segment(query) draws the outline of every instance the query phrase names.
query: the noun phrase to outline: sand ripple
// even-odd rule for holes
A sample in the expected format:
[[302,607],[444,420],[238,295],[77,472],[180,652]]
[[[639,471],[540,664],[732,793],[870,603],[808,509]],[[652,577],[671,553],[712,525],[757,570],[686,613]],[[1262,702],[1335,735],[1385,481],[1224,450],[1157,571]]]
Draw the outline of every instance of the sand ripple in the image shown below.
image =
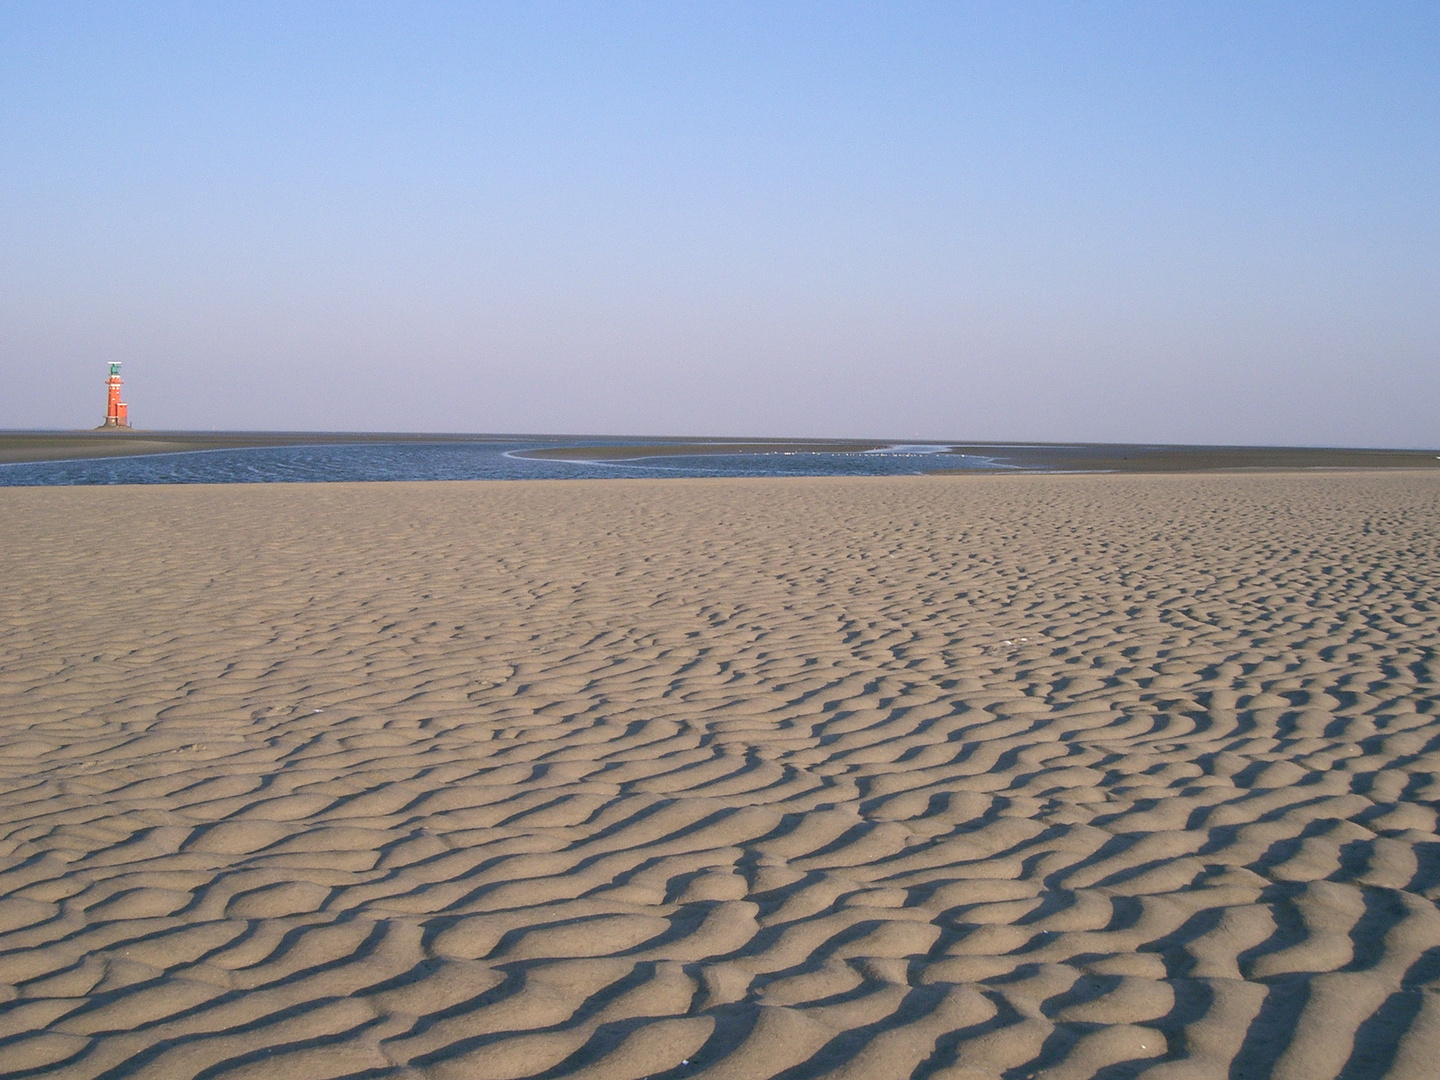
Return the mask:
[[1431,1077],[1440,1051],[1440,716],[1435,703],[1440,629],[1440,481],[1422,474],[1305,476],[1085,477],[38,489],[0,490],[0,1073],[68,1077],[788,1078]]

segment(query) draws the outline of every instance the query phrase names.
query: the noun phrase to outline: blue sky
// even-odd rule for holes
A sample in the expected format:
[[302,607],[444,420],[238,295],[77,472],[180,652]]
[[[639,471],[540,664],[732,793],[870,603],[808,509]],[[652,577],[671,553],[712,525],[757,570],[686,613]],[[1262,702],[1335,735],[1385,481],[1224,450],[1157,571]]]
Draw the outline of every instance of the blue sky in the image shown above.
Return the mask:
[[1440,12],[1436,3],[1150,3],[980,4],[0,4],[0,427],[88,427],[102,418],[104,363],[122,360],[135,424],[155,428],[510,431],[1217,442],[1431,446],[1440,444]]

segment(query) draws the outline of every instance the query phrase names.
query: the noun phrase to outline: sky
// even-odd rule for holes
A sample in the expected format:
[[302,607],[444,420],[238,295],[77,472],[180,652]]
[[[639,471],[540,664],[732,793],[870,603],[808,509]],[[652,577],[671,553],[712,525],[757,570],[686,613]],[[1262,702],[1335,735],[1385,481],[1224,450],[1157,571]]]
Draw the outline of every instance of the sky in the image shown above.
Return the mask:
[[1440,3],[1424,2],[724,3],[0,3],[0,428],[84,429],[103,420],[106,363],[121,361],[134,425],[154,429],[515,432],[1438,447],[1440,436]]

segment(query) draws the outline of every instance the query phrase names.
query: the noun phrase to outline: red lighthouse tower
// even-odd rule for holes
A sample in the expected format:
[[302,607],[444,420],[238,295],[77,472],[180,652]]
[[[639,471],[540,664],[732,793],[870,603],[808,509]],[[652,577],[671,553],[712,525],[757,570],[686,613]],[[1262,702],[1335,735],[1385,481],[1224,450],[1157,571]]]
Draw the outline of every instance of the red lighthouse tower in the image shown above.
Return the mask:
[[121,392],[122,380],[119,373],[121,364],[113,361],[109,366],[107,414],[103,426],[107,428],[130,428],[127,404],[121,400]]

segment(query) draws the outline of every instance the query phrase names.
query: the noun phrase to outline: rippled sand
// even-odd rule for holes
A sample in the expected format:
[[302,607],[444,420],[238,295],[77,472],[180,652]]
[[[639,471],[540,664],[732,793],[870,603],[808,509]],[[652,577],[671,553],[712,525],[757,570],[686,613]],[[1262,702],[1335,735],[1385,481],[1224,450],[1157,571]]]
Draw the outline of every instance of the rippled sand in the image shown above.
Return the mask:
[[0,506],[0,1074],[72,1077],[766,1078],[1433,1077],[1440,1059],[1440,712],[1436,708],[1440,619],[1440,476],[1372,474],[4,489]]

